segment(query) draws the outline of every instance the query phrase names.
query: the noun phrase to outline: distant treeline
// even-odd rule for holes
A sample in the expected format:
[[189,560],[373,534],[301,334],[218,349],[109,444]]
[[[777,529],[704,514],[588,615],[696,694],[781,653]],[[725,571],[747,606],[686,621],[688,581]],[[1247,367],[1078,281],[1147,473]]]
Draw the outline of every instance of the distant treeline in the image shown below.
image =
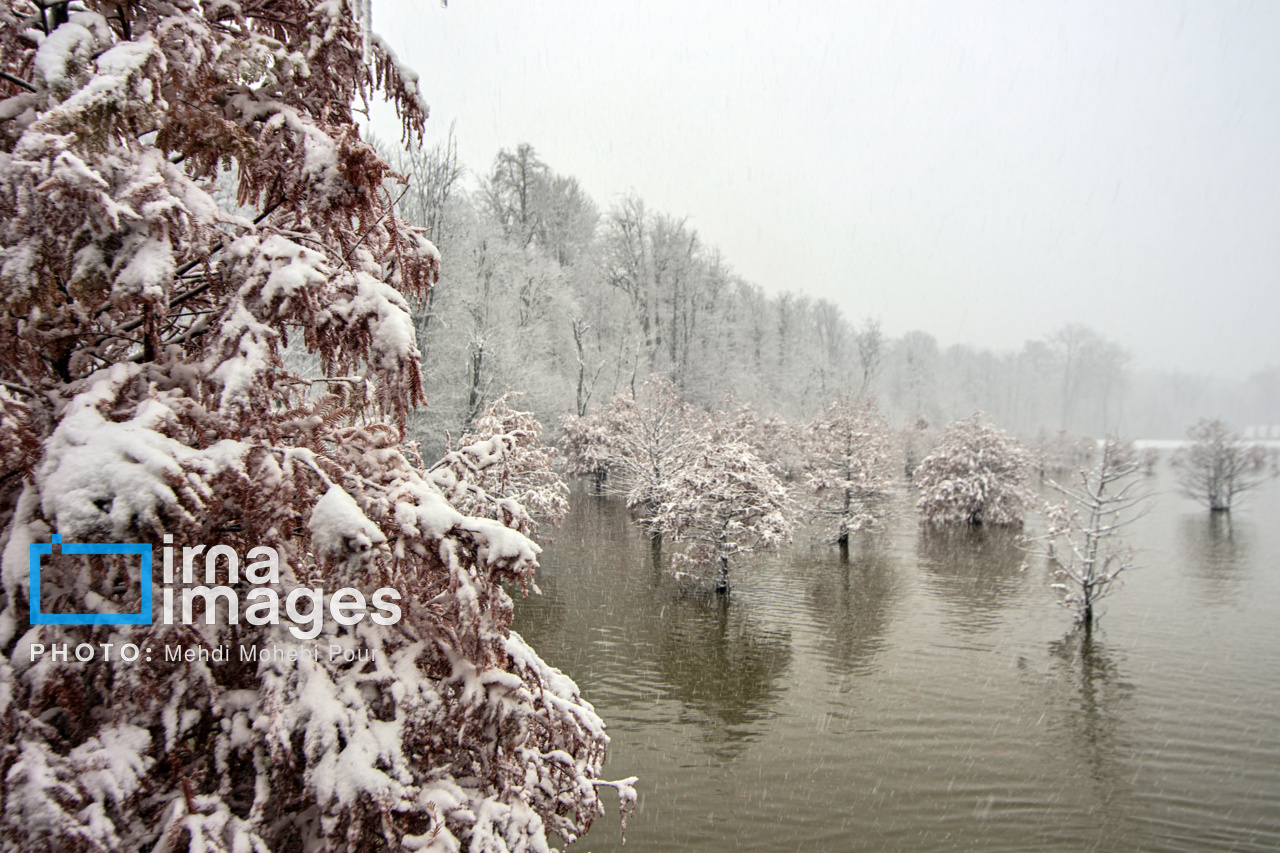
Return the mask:
[[635,389],[653,374],[669,377],[684,400],[715,409],[728,394],[765,414],[808,419],[836,396],[873,393],[892,422],[942,425],[980,410],[1006,429],[1031,437],[1062,432],[1098,436],[1115,431],[1142,437],[1179,437],[1199,416],[1220,416],[1240,426],[1280,422],[1280,370],[1262,371],[1243,383],[1219,383],[1206,376],[1131,370],[1128,351],[1085,325],[1066,324],[1010,353],[958,345],[944,348],[923,330],[890,339],[870,317],[855,323],[830,302],[790,290],[772,295],[740,274],[682,218],[651,210],[635,195],[622,196],[603,211],[570,176],[555,172],[527,143],[498,153],[487,173],[468,175],[451,138],[429,150],[383,151],[410,183],[396,188],[401,216],[425,227],[443,255],[440,282],[428,300],[416,308],[430,403],[413,426],[423,441],[442,442],[445,434],[457,435],[492,401],[510,389],[525,393],[520,406],[532,410],[552,429],[563,413],[585,414],[620,389]]

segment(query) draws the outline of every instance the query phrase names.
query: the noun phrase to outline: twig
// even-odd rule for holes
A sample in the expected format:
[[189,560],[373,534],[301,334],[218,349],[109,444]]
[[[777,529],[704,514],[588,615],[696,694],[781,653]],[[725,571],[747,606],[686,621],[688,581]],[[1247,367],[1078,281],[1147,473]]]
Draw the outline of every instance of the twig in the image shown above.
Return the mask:
[[36,87],[30,83],[17,77],[0,70],[0,78],[13,84],[26,89],[30,92],[37,93],[38,91]]

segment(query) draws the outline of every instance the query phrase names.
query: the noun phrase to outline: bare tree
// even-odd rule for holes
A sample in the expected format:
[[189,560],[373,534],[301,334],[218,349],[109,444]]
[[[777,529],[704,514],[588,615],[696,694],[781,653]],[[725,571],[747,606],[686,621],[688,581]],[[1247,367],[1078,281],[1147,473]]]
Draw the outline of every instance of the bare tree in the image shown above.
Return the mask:
[[546,194],[550,171],[531,145],[521,142],[514,152],[503,149],[496,155],[492,170],[484,187],[484,201],[491,216],[522,249],[530,244],[542,225],[543,207],[541,197]]
[[454,127],[451,123],[447,138],[429,149],[418,146],[401,147],[375,142],[379,151],[408,181],[408,185],[398,198],[397,211],[408,221],[425,228],[433,241],[439,243],[445,231],[447,211],[467,170],[459,162]]
[[863,325],[856,334],[855,338],[862,377],[858,395],[862,396],[868,393],[882,366],[884,339],[879,322],[869,317],[864,320]]
[[1259,445],[1245,441],[1223,421],[1203,419],[1186,431],[1191,444],[1179,451],[1174,460],[1179,470],[1179,481],[1185,493],[1215,512],[1228,512],[1241,494],[1258,486],[1268,478],[1265,462],[1265,454]]
[[1142,467],[1131,445],[1109,440],[1104,443],[1100,463],[1091,470],[1080,470],[1076,483],[1066,486],[1050,479],[1049,485],[1065,498],[1065,502],[1047,509],[1048,529],[1043,538],[1051,561],[1056,565],[1054,588],[1063,592],[1063,602],[1074,609],[1081,624],[1089,631],[1094,622],[1096,603],[1111,592],[1117,579],[1134,565],[1133,551],[1119,538],[1122,530],[1142,515],[1141,505],[1146,498],[1135,475]]

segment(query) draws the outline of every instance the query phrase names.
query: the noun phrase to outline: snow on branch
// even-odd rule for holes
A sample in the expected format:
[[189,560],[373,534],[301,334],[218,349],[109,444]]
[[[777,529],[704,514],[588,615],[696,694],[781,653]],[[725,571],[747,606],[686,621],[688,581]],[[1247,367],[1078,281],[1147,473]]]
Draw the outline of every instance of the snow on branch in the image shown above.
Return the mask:
[[[0,7],[0,97],[0,429],[0,576],[5,590],[0,631],[0,849],[244,853],[357,849],[546,851],[582,836],[602,809],[597,789],[608,741],[602,722],[568,676],[543,661],[510,629],[514,607],[506,587],[531,585],[539,563],[534,518],[555,522],[566,504],[535,421],[500,402],[448,458],[430,469],[402,442],[407,415],[424,400],[411,306],[435,285],[441,256],[420,231],[397,219],[384,185],[391,172],[355,124],[356,103],[380,88],[396,103],[408,133],[421,135],[425,113],[416,77],[355,19],[358,2],[278,0],[267,7],[230,3],[48,6],[18,0]],[[55,546],[55,534],[69,543],[148,543],[155,553],[155,587],[146,591],[132,556],[56,554],[31,583],[31,545]],[[31,624],[37,588],[43,612],[115,617],[153,607],[153,624]],[[111,658],[67,666],[47,649],[112,648]],[[245,216],[220,210],[210,185],[229,174]],[[281,356],[289,342],[308,352],[306,370]],[[149,649],[126,663],[119,648]],[[614,784],[628,802],[629,781]]]
[[1101,460],[1095,468],[1080,470],[1076,482],[1065,484],[1050,480],[1049,485],[1066,499],[1062,503],[1047,508],[1048,530],[1039,540],[1044,544],[1048,556],[1054,565],[1055,588],[1062,593],[1064,605],[1073,608],[1082,624],[1090,627],[1095,619],[1097,602],[1111,593],[1121,574],[1134,567],[1134,552],[1119,539],[1123,529],[1144,514],[1147,497],[1136,476],[1142,466],[1131,445],[1108,439],[1103,446]]

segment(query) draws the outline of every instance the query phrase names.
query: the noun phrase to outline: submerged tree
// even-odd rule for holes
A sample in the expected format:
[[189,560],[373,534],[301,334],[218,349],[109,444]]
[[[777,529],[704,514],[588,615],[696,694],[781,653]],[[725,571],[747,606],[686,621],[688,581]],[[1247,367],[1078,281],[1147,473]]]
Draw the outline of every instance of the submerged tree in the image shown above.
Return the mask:
[[606,406],[583,418],[572,416],[564,418],[566,451],[571,473],[593,476],[597,484],[606,483],[612,492],[623,496],[651,537],[655,565],[661,565],[663,537],[696,544],[693,549],[672,559],[678,564],[715,567],[715,589],[725,592],[731,559],[741,553],[774,545],[790,537],[792,506],[786,489],[751,443],[762,438],[759,419],[746,407],[716,418],[697,411],[680,399],[670,381],[657,377],[647,382],[636,397],[621,392]]
[[623,391],[616,395],[608,405],[581,419],[567,419],[567,433],[573,440],[568,453],[571,471],[606,471],[609,491],[625,496],[627,504],[659,543],[662,531],[653,521],[660,505],[666,498],[669,482],[695,460],[708,439],[710,428],[706,418],[680,399],[669,380],[657,377],[646,382],[635,397]]
[[770,548],[790,539],[792,506],[786,489],[746,443],[735,440],[707,442],[690,463],[683,466],[663,483],[660,490],[661,498],[650,520],[653,530],[670,535],[676,541],[690,541],[695,545],[691,553],[680,555],[675,562],[699,568],[714,566],[714,589],[722,594],[728,592],[731,563],[736,556],[763,548]]
[[598,411],[593,415],[564,415],[561,420],[561,441],[567,472],[572,477],[590,479],[597,494],[602,493],[609,471],[609,449],[607,428]]
[[1103,446],[1101,460],[1095,469],[1079,471],[1078,481],[1071,485],[1063,485],[1051,480],[1048,484],[1065,498],[1065,502],[1047,509],[1048,529],[1043,539],[1047,544],[1048,556],[1056,566],[1054,587],[1062,592],[1064,604],[1075,609],[1079,622],[1088,630],[1094,622],[1096,603],[1111,592],[1118,577],[1133,566],[1133,552],[1120,538],[1121,531],[1141,515],[1141,505],[1147,495],[1140,491],[1137,477],[1141,464],[1130,445],[1108,439]]
[[1223,421],[1203,419],[1188,429],[1187,434],[1192,443],[1177,454],[1175,462],[1179,469],[1179,481],[1185,493],[1215,512],[1229,512],[1241,493],[1257,487],[1267,479],[1265,455],[1260,446],[1245,441]]
[[886,513],[885,501],[894,482],[894,472],[898,466],[896,459],[896,437],[873,400],[863,398],[855,402],[841,400],[831,403],[823,413],[809,425],[804,444],[807,454],[808,488],[816,497],[816,514],[825,520],[824,528],[831,532],[831,540],[839,545],[842,558],[847,559],[850,536],[878,523]]
[[948,425],[939,446],[915,469],[913,480],[921,492],[916,507],[925,521],[938,524],[1021,526],[1024,513],[1035,499],[1029,485],[1034,459],[1017,440],[993,426],[982,423],[980,413]]
[[[0,9],[0,322],[0,510],[4,601],[0,621],[0,845],[9,850],[115,851],[548,850],[550,834],[570,842],[600,811],[597,789],[607,737],[575,686],[511,632],[512,602],[502,585],[530,584],[540,552],[514,502],[494,519],[473,514],[489,504],[490,476],[517,459],[521,440],[509,430],[456,451],[469,465],[450,468],[461,501],[401,449],[405,419],[423,395],[409,299],[425,299],[438,271],[435,247],[396,217],[384,188],[390,171],[357,130],[352,105],[380,88],[396,103],[406,135],[420,138],[425,114],[414,76],[356,22],[356,3],[43,3],[15,0]],[[102,624],[102,617],[164,612],[160,588],[145,589],[136,559],[107,556],[49,559],[35,599],[28,554],[57,535],[68,543],[213,544],[228,559],[205,576],[205,610],[143,624]],[[122,649],[127,643],[148,650],[146,660],[71,663],[36,652],[44,648]],[[227,166],[253,221],[219,210],[207,189]],[[312,355],[320,376],[292,372],[280,354],[293,341]],[[33,624],[43,613],[87,613],[95,624]],[[163,591],[188,595],[198,578],[174,578]],[[283,649],[293,656],[247,659],[241,649]],[[231,556],[265,559],[237,574]],[[231,661],[213,664],[209,652],[226,647]],[[235,601],[255,601],[236,617]]]

